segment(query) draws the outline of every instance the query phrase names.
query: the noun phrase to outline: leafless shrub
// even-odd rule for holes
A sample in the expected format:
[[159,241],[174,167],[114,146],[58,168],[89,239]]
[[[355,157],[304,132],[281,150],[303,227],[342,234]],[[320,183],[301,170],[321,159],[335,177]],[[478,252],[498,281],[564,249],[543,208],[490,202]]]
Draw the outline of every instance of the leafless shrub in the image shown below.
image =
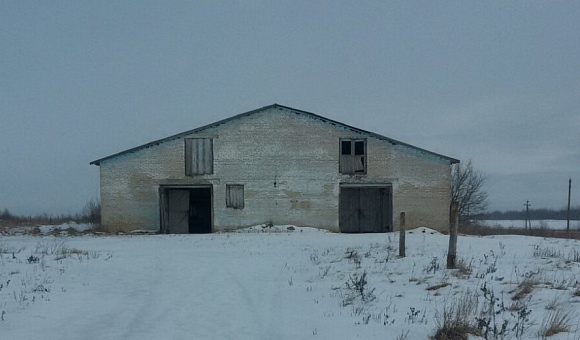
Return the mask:
[[360,256],[356,250],[351,248],[348,248],[345,254],[345,258],[350,260],[353,259],[360,259]]
[[345,284],[346,288],[350,291],[354,292],[356,296],[359,296],[363,302],[371,301],[375,299],[375,295],[374,294],[375,288],[370,288],[367,286],[368,282],[366,278],[367,276],[366,270],[362,274],[358,275],[359,274],[350,275],[349,280]]
[[406,320],[408,324],[421,323],[425,324],[427,323],[426,314],[426,309],[421,310],[413,307],[409,307],[409,312],[407,312]]
[[350,248],[348,248],[344,257],[350,261],[352,260],[355,264],[356,268],[360,268],[362,259],[360,254],[355,250]]
[[[362,303],[366,303],[372,301],[376,298],[374,294],[375,288],[368,287],[367,274],[365,270],[362,274],[357,274],[357,273],[349,275],[349,280],[345,282],[345,289],[346,287],[344,294],[341,288],[335,288],[339,293],[342,300],[341,306],[344,307],[354,304],[356,300],[360,300]],[[362,308],[361,306],[358,307]]]
[[424,273],[428,274],[432,272],[432,274],[436,274],[436,272],[440,269],[440,265],[438,259],[438,257],[434,256],[430,262],[423,270]]
[[502,299],[496,296],[492,287],[488,287],[485,281],[480,290],[483,294],[483,305],[476,319],[476,328],[480,331],[482,336],[486,339],[505,339],[508,332],[508,325],[509,321],[505,319],[502,320],[497,317],[502,314],[505,309],[505,306]]

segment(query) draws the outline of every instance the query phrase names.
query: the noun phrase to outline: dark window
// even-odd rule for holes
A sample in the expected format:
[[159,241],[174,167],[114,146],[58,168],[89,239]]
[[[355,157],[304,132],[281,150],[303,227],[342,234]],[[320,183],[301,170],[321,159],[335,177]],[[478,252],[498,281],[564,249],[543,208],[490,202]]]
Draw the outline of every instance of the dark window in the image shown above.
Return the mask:
[[355,147],[355,156],[362,155],[364,155],[365,152],[364,151],[365,142],[361,140],[362,141],[354,141]]
[[185,140],[185,171],[186,175],[190,176],[194,175],[213,174],[213,142],[211,138],[189,138]]
[[230,208],[239,209],[244,209],[244,186],[237,184],[227,184],[226,187],[226,207]]
[[340,173],[347,174],[366,174],[366,164],[365,160],[366,154],[366,139],[340,139],[340,146],[341,147],[340,154]]
[[351,144],[352,144],[350,140],[345,140],[341,141],[341,154],[344,155],[351,155]]

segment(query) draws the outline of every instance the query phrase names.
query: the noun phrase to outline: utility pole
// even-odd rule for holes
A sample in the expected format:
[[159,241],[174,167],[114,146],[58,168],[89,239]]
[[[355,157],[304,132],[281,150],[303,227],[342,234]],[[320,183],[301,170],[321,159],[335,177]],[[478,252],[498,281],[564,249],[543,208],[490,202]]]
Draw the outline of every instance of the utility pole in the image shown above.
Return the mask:
[[527,230],[529,224],[529,228],[531,231],[531,222],[529,218],[529,207],[531,204],[530,205],[529,201],[528,199],[524,205],[526,207],[525,224],[525,230]]
[[570,215],[571,197],[571,179],[569,179],[569,185],[568,198],[567,215],[567,230],[569,233],[570,229]]

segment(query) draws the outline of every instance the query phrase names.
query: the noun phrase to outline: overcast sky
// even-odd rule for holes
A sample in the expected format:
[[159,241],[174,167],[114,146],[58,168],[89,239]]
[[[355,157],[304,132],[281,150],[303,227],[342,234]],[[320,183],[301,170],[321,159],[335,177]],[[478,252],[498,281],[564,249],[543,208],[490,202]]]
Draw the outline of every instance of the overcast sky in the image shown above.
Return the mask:
[[566,206],[568,179],[572,178],[573,205],[580,205],[580,1],[343,1],[255,1],[0,1],[0,207],[19,214],[78,212],[99,190],[99,169],[88,162],[120,151],[266,105],[277,103],[308,111],[465,161],[472,159],[476,168],[486,174],[491,209],[521,209],[527,199],[535,207],[560,208]]

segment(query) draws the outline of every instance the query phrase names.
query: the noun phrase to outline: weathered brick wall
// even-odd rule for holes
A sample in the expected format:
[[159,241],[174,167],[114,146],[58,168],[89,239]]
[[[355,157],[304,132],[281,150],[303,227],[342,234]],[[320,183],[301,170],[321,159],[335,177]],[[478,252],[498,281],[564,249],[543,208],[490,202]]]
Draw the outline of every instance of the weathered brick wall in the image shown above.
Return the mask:
[[[406,211],[408,227],[425,226],[441,229],[448,227],[449,188],[450,172],[449,162],[404,146],[392,145],[385,141],[367,137],[368,162],[366,176],[339,175],[339,138],[366,137],[354,131],[322,121],[311,116],[280,108],[265,110],[198,133],[194,137],[212,137],[214,145],[214,174],[191,177],[185,176],[184,151],[184,140],[181,138],[101,162],[101,177],[102,224],[110,230],[160,229],[159,185],[180,185],[213,184],[214,230],[232,229],[266,222],[319,227],[338,231],[338,199],[340,183],[371,183],[392,185],[395,226],[398,226],[399,212]],[[244,184],[245,206],[242,210],[226,208],[226,184]]]

